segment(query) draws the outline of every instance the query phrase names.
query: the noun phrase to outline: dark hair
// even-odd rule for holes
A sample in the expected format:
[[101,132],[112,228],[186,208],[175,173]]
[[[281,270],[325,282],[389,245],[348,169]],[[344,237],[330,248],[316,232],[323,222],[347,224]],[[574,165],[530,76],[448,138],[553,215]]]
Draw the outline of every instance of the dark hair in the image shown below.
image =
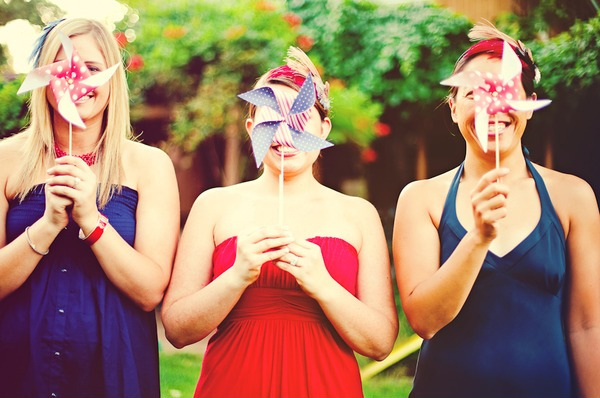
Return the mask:
[[[503,43],[506,41],[516,53],[521,62],[522,67],[521,82],[528,98],[533,94],[535,84],[539,82],[540,76],[539,69],[533,60],[531,51],[520,41],[514,39],[500,31],[491,24],[477,24],[469,31],[469,38],[478,42],[469,47],[458,59],[454,67],[453,74],[461,71],[469,61],[478,56],[487,54],[490,58],[501,59],[503,51]],[[452,87],[450,91],[450,98],[455,97],[458,87]]]

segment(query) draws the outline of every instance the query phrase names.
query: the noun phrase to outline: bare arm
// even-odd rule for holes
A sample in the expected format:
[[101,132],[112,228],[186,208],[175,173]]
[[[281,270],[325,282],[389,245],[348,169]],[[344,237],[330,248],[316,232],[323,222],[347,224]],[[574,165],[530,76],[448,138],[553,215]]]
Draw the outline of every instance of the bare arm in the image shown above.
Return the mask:
[[570,206],[573,210],[567,242],[570,276],[568,316],[568,335],[572,353],[572,358],[581,396],[586,397],[600,397],[600,380],[597,376],[600,363],[600,216],[593,192],[587,183],[568,191],[575,192]]
[[[158,149],[147,147],[137,166],[144,168],[143,176],[136,185],[139,197],[136,213],[136,234],[133,248],[110,225],[110,220],[101,238],[90,247],[111,282],[145,311],[152,311],[162,300],[169,278],[179,234],[179,197],[176,179],[172,162],[165,153]],[[74,204],[72,212],[73,218],[87,236],[95,227],[98,219],[98,209],[96,205],[96,179],[93,173],[81,159],[68,156],[56,160],[56,165],[50,169],[51,177],[48,182],[51,190],[57,194],[72,198]],[[80,178],[81,182],[72,187],[74,178]]]
[[[429,208],[433,196],[429,190],[431,182],[416,182],[405,187],[398,200],[394,225],[393,240],[393,255],[399,292],[404,311],[411,326],[421,337],[428,339],[453,320],[462,308],[471,290],[482,265],[490,244],[496,235],[495,222],[505,216],[506,211],[503,205],[505,199],[506,189],[499,184],[494,183],[499,175],[504,175],[506,171],[492,170],[481,179],[472,196],[475,227],[466,234],[447,261],[441,267],[440,260],[440,245],[437,227],[434,223]],[[437,206],[444,204],[433,203]]]
[[108,277],[115,285],[142,308],[147,311],[153,310],[161,301],[169,281],[180,231],[180,212],[179,191],[172,162],[164,152],[156,150],[151,165],[145,165],[145,178],[138,184],[138,204],[136,212],[136,233],[134,247],[129,246],[114,229],[109,226],[102,237],[91,247]]
[[[46,252],[59,233],[68,223],[67,207],[73,202],[69,199],[52,194],[45,190],[46,203],[44,215],[30,226],[28,230],[15,239],[11,243],[7,244],[6,228],[7,216],[9,206],[5,188],[3,189],[0,200],[0,300],[4,298],[17,289],[26,281],[37,266],[42,257],[41,253]],[[37,252],[29,245],[28,239],[35,248]]]
[[291,242],[291,236],[280,227],[267,227],[258,229],[238,237],[235,264],[212,282],[212,260],[214,245],[213,231],[217,210],[223,203],[213,189],[204,193],[198,197],[189,215],[179,244],[172,278],[162,308],[161,314],[167,337],[174,346],[180,348],[201,340],[213,331],[231,311],[247,287],[259,277],[261,265],[286,253],[287,249],[270,250]]
[[343,339],[354,351],[377,360],[381,360],[388,356],[392,349],[398,332],[398,317],[394,299],[387,244],[379,216],[372,204],[361,200],[361,205],[352,209],[360,221],[359,227],[362,237],[362,244],[358,256],[359,265],[357,285],[357,298],[336,282],[326,270],[319,247],[307,241],[303,241],[290,245],[291,252],[303,257],[301,267],[295,267],[284,261],[277,262],[278,266],[292,274],[306,293],[318,301],[326,316]]

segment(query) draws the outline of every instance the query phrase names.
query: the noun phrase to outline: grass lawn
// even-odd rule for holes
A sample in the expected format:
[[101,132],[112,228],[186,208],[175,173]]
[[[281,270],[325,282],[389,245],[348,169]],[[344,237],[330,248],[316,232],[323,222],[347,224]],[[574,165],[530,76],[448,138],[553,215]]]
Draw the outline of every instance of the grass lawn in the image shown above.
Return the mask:
[[[185,353],[166,353],[160,352],[160,368],[161,396],[164,398],[170,397],[177,398],[188,398],[192,397],[200,371],[202,356],[197,354]],[[369,398],[384,397],[407,397],[411,387],[412,379],[408,377],[380,375],[382,376],[376,376],[364,382],[363,387],[365,397]]]

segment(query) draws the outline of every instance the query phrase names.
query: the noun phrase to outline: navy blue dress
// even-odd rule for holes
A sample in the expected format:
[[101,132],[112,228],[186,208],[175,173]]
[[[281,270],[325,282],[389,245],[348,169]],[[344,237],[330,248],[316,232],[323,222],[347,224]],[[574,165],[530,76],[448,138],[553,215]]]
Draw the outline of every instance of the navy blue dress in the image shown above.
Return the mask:
[[[411,397],[510,397],[529,398],[574,397],[574,393],[571,367],[565,338],[564,311],[567,270],[564,233],[543,181],[529,160],[527,165],[534,179],[541,202],[541,218],[532,233],[505,256],[500,257],[491,252],[487,253],[484,263],[466,302],[457,317],[442,329],[430,340],[423,342],[418,361]],[[461,164],[448,193],[439,228],[441,247],[441,264],[445,262],[467,232],[459,222],[456,213],[456,195],[463,168]]]
[[[49,254],[43,257],[34,271],[23,285],[0,302],[0,397],[159,397],[158,348],[155,312],[145,312],[124,295],[109,281],[89,247],[78,238],[78,226],[71,220],[66,229],[61,232],[51,246]],[[45,207],[44,186],[39,184],[21,203],[16,200],[11,201],[7,217],[7,242],[12,241],[44,214]],[[121,193],[114,196],[102,211],[108,218],[111,225],[131,246],[134,242],[138,193],[134,190],[123,186]]]

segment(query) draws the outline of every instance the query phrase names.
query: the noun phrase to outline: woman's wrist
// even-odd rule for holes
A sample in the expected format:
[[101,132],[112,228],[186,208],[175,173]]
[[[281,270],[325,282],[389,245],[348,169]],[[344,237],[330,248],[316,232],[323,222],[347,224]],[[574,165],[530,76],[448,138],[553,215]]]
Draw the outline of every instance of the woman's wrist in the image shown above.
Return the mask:
[[91,246],[93,244],[101,237],[108,223],[108,218],[101,213],[98,212],[97,219],[93,227],[84,229],[83,227],[80,227],[79,232],[79,238]]

